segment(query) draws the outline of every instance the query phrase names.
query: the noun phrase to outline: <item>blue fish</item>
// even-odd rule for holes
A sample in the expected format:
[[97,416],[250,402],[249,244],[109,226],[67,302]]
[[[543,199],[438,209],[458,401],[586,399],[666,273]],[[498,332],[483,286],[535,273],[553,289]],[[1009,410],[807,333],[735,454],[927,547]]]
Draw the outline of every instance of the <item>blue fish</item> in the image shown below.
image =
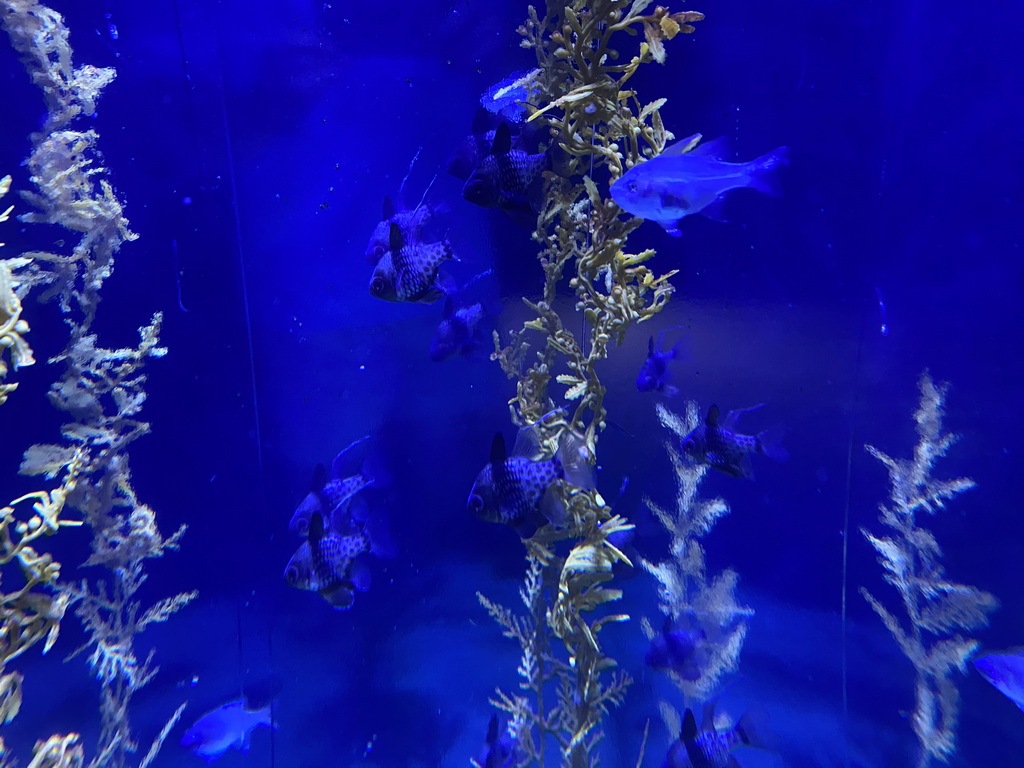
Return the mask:
[[523,539],[532,537],[538,528],[546,524],[563,525],[567,513],[559,497],[558,488],[562,481],[579,488],[592,488],[592,472],[584,454],[585,449],[582,438],[567,431],[563,433],[557,453],[547,460],[533,460],[538,448],[535,440],[536,434],[531,426],[521,429],[511,456],[507,454],[504,438],[500,433],[495,434],[491,447],[489,463],[479,472],[467,502],[469,512],[486,521],[510,525]]
[[650,647],[645,656],[645,662],[651,669],[674,673],[684,680],[693,681],[699,680],[709,656],[706,633],[700,627],[690,630],[675,626],[671,620],[666,618],[662,631],[654,638]]
[[658,223],[671,235],[680,236],[680,223],[686,216],[701,213],[710,218],[721,219],[720,208],[722,197],[731,190],[749,187],[774,196],[779,195],[776,178],[776,171],[788,162],[788,148],[783,146],[757,159],[744,163],[728,162],[721,158],[725,153],[725,139],[717,139],[700,145],[701,134],[697,135],[668,147],[659,155],[630,169],[612,184],[610,190],[612,198],[626,212]]
[[438,363],[457,355],[470,357],[475,354],[485,340],[481,332],[483,322],[488,316],[481,301],[457,309],[450,297],[445,300],[444,316],[431,341],[430,359]]
[[973,665],[983,677],[1024,711],[1024,649],[1014,649],[1003,652],[981,655],[972,660]]
[[436,329],[430,345],[430,356],[433,361],[440,362],[457,355],[469,358],[475,358],[492,346],[490,339],[494,326],[493,320],[502,311],[491,269],[473,277],[455,296],[445,298],[443,318]]
[[664,764],[664,768],[740,768],[740,764],[731,753],[739,746],[757,746],[746,717],[742,718],[736,726],[728,731],[718,732],[714,722],[714,701],[706,705],[700,730],[691,709],[686,710],[678,740],[672,744]]
[[707,414],[705,423],[692,430],[682,441],[683,452],[691,458],[731,477],[753,479],[753,473],[749,458],[750,454],[761,454],[777,460],[785,460],[789,455],[780,444],[783,431],[780,427],[766,430],[755,436],[743,435],[734,431],[738,418],[744,413],[761,408],[761,404],[754,407],[730,411],[726,417],[722,419],[717,405],[712,405]]
[[492,715],[489,724],[485,744],[478,762],[480,768],[512,768],[516,763],[518,757],[513,739],[506,730],[499,735],[499,725],[497,715]]
[[185,733],[180,743],[184,747],[191,749],[193,753],[211,762],[233,747],[245,752],[249,749],[251,732],[260,725],[272,727],[270,707],[254,710],[248,709],[245,699],[238,699],[227,703],[203,715]]
[[648,350],[648,355],[636,380],[636,385],[639,392],[657,391],[670,396],[677,396],[680,390],[671,384],[671,377],[670,362],[683,357],[683,340],[679,340],[670,350],[664,350],[664,336],[667,331],[672,329],[663,329],[658,335],[656,344],[653,336],[649,337]]

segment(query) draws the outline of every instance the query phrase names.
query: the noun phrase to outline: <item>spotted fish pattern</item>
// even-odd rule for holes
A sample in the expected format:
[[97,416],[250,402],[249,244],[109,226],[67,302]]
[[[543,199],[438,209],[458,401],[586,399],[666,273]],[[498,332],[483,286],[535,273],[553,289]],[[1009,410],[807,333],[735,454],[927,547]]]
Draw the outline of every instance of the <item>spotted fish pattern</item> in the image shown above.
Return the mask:
[[426,244],[406,240],[398,224],[392,220],[389,227],[390,235],[389,249],[379,260],[374,270],[370,284],[370,294],[386,301],[432,303],[448,293],[439,280],[438,269],[443,262],[454,257],[449,243],[445,241]]

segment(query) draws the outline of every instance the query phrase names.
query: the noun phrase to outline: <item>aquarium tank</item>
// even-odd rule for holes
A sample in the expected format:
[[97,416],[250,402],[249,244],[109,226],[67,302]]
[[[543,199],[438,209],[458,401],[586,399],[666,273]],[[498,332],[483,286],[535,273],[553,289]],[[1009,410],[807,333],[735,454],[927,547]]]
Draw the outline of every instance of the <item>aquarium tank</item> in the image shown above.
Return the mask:
[[199,0],[0,0],[0,767],[57,768],[455,768],[1017,768],[1024,764],[1024,525],[1020,515],[1024,422],[1024,220],[1021,13],[1010,4],[808,2],[770,7],[747,0],[396,0],[391,3]]

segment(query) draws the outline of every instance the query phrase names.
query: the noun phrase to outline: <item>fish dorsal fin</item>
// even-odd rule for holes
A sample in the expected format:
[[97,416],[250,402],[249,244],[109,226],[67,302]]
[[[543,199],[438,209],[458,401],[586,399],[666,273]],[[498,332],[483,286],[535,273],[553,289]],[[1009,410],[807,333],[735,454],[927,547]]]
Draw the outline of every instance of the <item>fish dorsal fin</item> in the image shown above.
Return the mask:
[[702,134],[698,133],[664,148],[661,154],[665,156],[679,155],[688,153],[702,140]]
[[503,466],[507,458],[506,445],[502,434],[499,432],[494,435],[492,440],[490,452],[490,463],[496,467]]
[[495,118],[494,115],[483,107],[479,107],[474,114],[471,125],[471,131],[473,135],[483,136],[494,127]]
[[519,456],[528,458],[532,460],[538,460],[541,456],[542,452],[538,433],[534,425],[529,425],[519,430],[512,452],[512,456]]
[[382,212],[382,220],[387,221],[393,219],[396,213],[396,209],[394,203],[389,196],[385,195],[383,199]]
[[497,155],[506,155],[512,150],[511,132],[508,123],[504,121],[496,128],[492,145],[492,154]]
[[733,410],[728,413],[722,424],[723,428],[730,430],[733,430],[736,426],[741,415],[764,407],[764,403],[763,403],[746,408]]
[[390,223],[389,234],[389,248],[393,255],[393,257],[400,252],[404,244],[401,230],[397,223],[393,222]]
[[689,154],[717,160],[725,160],[730,153],[728,140],[724,137],[720,137],[709,141],[701,143],[691,150]]
[[332,462],[331,475],[337,479],[343,479],[360,474],[366,457],[366,450],[371,436],[367,435],[355,441],[338,453]]
[[498,720],[496,714],[492,714],[488,727],[486,741],[487,745],[494,745],[498,739]]
[[720,413],[718,405],[712,405],[709,409],[706,418],[705,423],[707,427],[717,428],[719,424]]
[[680,741],[685,744],[695,742],[699,735],[696,720],[692,710],[687,709],[684,716],[680,734]]
[[314,469],[311,481],[311,489],[313,493],[318,493],[323,490],[327,483],[328,478],[326,469],[323,464],[317,464]]
[[648,357],[651,358],[655,356],[655,346],[654,337],[650,335],[648,345]]
[[308,538],[311,544],[319,543],[323,539],[325,530],[323,516],[319,513],[313,513],[310,518]]

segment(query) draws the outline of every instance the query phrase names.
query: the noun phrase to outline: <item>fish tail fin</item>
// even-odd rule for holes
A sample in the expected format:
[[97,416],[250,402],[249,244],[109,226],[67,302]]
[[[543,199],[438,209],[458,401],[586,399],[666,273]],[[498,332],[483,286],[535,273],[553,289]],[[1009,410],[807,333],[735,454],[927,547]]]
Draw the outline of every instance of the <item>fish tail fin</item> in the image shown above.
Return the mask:
[[759,191],[774,197],[780,197],[782,193],[779,178],[779,169],[787,165],[789,161],[789,147],[782,146],[748,163],[749,170],[750,186]]
[[780,426],[776,426],[763,431],[757,435],[757,451],[761,454],[773,459],[781,461],[786,461],[789,457],[788,451],[782,446],[781,442],[785,434],[785,428]]
[[561,436],[556,456],[563,470],[566,481],[572,486],[586,490],[593,490],[595,486],[593,468],[588,459],[589,452],[583,437],[567,429]]

